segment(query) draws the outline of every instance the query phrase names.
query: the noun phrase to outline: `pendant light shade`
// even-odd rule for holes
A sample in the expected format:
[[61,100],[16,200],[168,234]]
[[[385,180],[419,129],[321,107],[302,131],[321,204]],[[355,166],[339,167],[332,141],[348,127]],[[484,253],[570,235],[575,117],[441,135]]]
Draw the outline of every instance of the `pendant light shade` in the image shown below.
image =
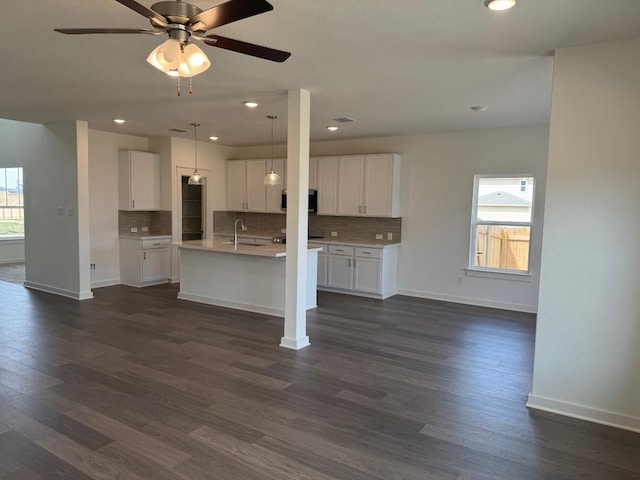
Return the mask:
[[264,178],[264,184],[270,186],[278,185],[282,183],[279,175],[275,172],[273,164],[274,162],[274,120],[278,117],[274,115],[269,115],[267,116],[271,121],[271,167],[268,174]]
[[200,173],[199,175],[197,164],[197,128],[201,124],[194,123],[190,124],[194,127],[194,145],[195,165],[195,169],[193,174],[189,177],[188,182],[189,185],[204,185],[204,180]]

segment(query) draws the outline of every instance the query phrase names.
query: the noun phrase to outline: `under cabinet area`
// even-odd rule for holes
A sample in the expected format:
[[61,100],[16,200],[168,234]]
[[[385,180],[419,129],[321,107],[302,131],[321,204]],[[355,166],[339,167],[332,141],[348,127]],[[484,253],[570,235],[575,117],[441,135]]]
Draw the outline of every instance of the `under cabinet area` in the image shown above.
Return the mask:
[[132,151],[120,151],[118,160],[119,196],[119,210],[136,211],[151,211],[160,210],[160,158],[158,154],[148,152]]
[[[333,244],[327,244],[325,249],[318,254],[318,289],[355,294],[380,298],[386,298],[397,293],[398,245],[391,245],[383,247],[368,247]],[[315,247],[321,246],[321,244],[309,244]]]
[[171,236],[130,237],[122,236],[119,243],[120,249],[120,279],[122,284],[137,287],[149,286],[168,282],[171,277]]

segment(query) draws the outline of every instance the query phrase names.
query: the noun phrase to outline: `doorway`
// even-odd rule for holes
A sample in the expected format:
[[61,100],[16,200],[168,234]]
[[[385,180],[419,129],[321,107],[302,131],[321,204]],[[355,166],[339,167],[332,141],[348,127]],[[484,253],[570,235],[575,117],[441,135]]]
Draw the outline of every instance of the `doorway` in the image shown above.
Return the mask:
[[181,237],[182,241],[193,240],[200,240],[204,237],[205,223],[204,217],[205,199],[204,185],[192,185],[188,184],[189,176],[182,175],[181,178],[181,200],[182,204],[181,213],[181,222],[182,226]]

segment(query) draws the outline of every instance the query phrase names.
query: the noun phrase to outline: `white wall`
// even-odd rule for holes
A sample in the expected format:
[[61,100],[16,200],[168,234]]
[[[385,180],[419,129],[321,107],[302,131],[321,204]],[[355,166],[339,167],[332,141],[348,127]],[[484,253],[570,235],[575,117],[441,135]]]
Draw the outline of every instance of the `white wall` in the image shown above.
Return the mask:
[[[455,133],[336,141],[312,143],[311,156],[392,152],[402,154],[402,210],[403,226],[399,285],[401,294],[532,312],[536,310],[537,301],[548,141],[548,127],[532,127],[477,130]],[[534,175],[536,180],[535,219],[532,231],[530,281],[521,281],[465,276],[464,269],[468,266],[473,180],[474,174],[511,174]],[[235,158],[266,158],[271,155],[268,147],[238,147]],[[284,155],[284,147],[277,146],[276,156]],[[457,283],[458,276],[463,276],[463,286]]]
[[130,150],[149,151],[149,138],[89,130],[89,194],[90,216],[90,263],[96,263],[96,270],[91,272],[91,286],[96,287],[116,284],[120,283],[119,259],[118,204],[118,150]]
[[547,196],[533,384],[528,406],[640,431],[640,165],[640,136],[637,131],[640,124],[640,38],[629,40],[560,50],[556,52],[551,122]]

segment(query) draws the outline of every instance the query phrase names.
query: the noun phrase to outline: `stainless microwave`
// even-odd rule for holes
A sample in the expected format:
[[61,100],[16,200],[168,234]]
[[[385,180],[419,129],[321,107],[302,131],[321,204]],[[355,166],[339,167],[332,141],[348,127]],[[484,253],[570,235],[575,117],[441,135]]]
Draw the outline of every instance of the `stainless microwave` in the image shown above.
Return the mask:
[[[318,191],[314,189],[309,189],[308,198],[308,213],[316,213],[318,205]],[[287,189],[282,190],[281,208],[284,212],[287,208]]]

